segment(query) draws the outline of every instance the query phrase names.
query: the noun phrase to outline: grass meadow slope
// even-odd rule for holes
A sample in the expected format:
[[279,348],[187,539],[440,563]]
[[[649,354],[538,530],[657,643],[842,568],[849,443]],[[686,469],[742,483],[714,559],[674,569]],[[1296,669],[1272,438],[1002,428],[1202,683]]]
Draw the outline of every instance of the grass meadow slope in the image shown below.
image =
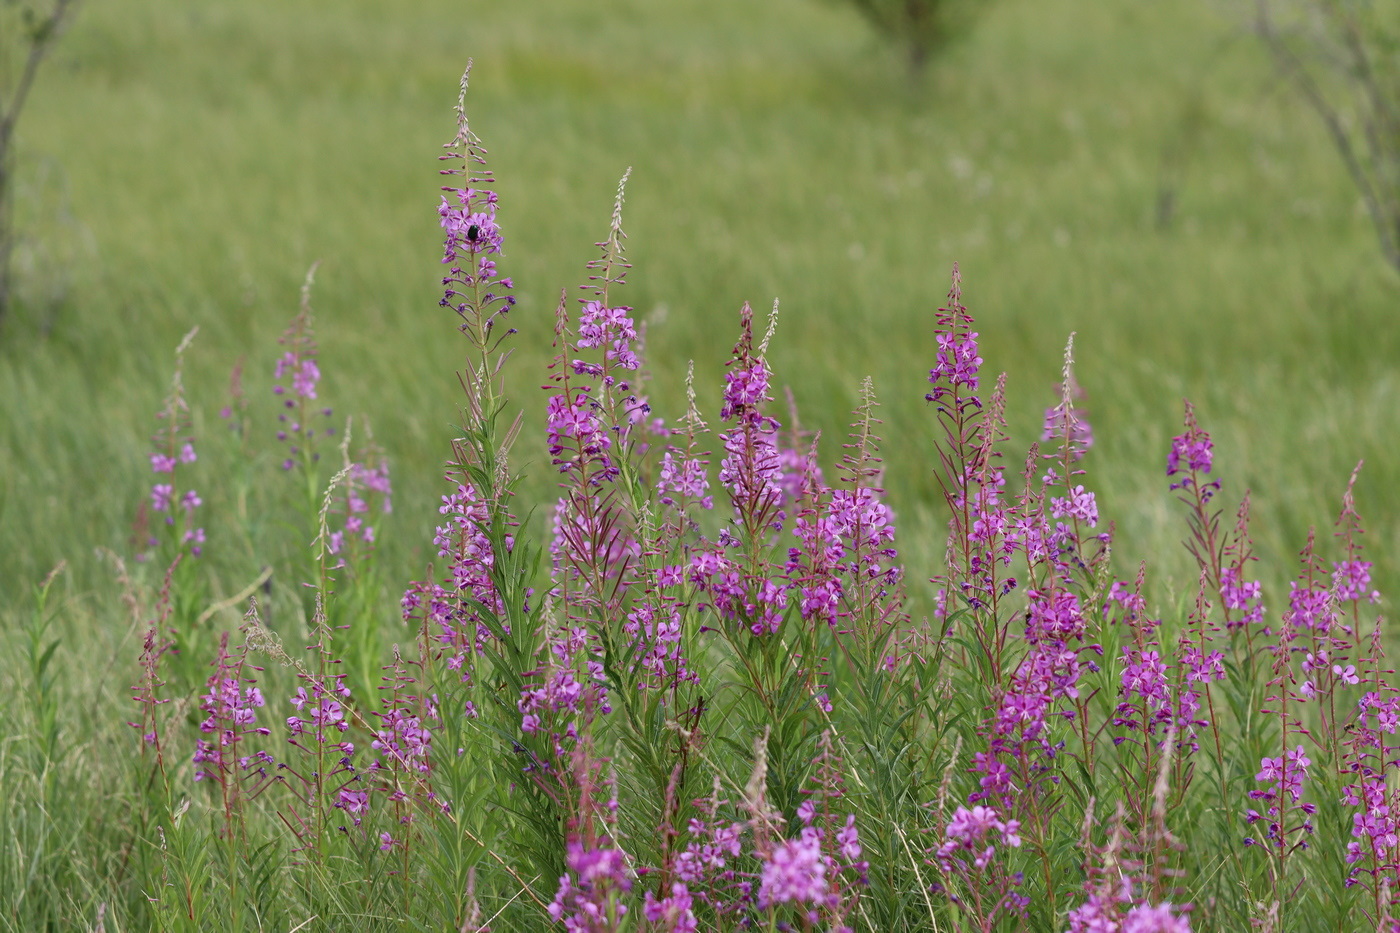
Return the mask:
[[[779,420],[790,388],[802,428],[823,435],[822,466],[831,473],[868,374],[878,403],[886,501],[897,518],[911,614],[933,614],[949,537],[937,449],[945,434],[927,401],[936,316],[956,262],[980,340],[985,392],[1006,371],[1009,476],[1059,400],[1064,346],[1074,332],[1075,375],[1095,441],[1082,464],[1102,515],[1117,524],[1113,574],[1129,582],[1147,559],[1147,590],[1162,606],[1189,607],[1201,572],[1181,541],[1190,533],[1164,471],[1187,397],[1214,442],[1214,468],[1232,502],[1250,489],[1258,572],[1280,608],[1311,526],[1328,543],[1351,469],[1375,585],[1389,597],[1400,584],[1400,283],[1380,258],[1368,218],[1320,127],[1221,2],[1003,0],[915,86],[849,9],[813,0],[703,0],[487,3],[298,0],[92,0],[57,47],[21,125],[19,218],[39,237],[21,252],[21,304],[0,332],[0,610],[7,646],[0,670],[17,755],[0,754],[25,802],[7,814],[0,879],[9,930],[91,926],[101,904],[108,924],[180,923],[143,902],[138,877],[159,877],[151,828],[104,806],[104,799],[148,799],[106,749],[140,744],[126,727],[147,618],[126,603],[109,550],[127,559],[137,589],[159,591],[164,564],[134,562],[133,524],[151,493],[151,446],[183,336],[197,327],[180,369],[209,525],[191,614],[206,630],[169,677],[195,695],[222,633],[238,629],[244,588],[261,583],[271,627],[285,617],[288,648],[307,634],[318,499],[339,460],[333,444],[302,488],[281,473],[274,371],[309,268],[325,423],[374,440],[393,476],[393,507],[376,528],[375,578],[356,589],[361,616],[383,621],[349,651],[357,688],[415,633],[398,622],[402,589],[431,563],[444,466],[461,431],[463,347],[441,298],[438,153],[455,128],[452,94],[468,56],[474,60],[468,110],[494,170],[505,249],[497,261],[514,286],[511,402],[524,410],[521,501],[548,502],[556,492],[543,437],[556,304],[583,280],[626,170],[627,303],[645,328],[646,391],[654,412],[674,421],[685,415],[687,362],[705,418],[716,423],[742,304],[781,306],[767,358]],[[36,611],[36,587],[61,562],[66,565]],[[247,433],[239,437],[219,411],[232,403]],[[236,856],[211,842],[208,872]],[[736,702],[734,722],[761,721]],[[545,507],[526,524],[547,531]]]

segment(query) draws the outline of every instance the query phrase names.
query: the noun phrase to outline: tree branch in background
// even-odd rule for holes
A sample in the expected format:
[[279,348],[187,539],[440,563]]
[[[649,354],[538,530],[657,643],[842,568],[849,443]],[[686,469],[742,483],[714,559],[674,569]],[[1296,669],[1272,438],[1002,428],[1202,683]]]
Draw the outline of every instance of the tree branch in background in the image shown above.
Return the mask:
[[1256,0],[1254,27],[1282,71],[1318,114],[1359,191],[1374,225],[1385,260],[1400,272],[1400,12],[1391,4],[1362,0],[1298,0],[1289,4],[1279,0]]
[[[14,131],[43,60],[75,9],[77,0],[54,0],[41,6],[29,0],[0,0],[0,21],[5,25],[0,31],[0,324],[8,313],[12,299],[12,277],[11,260],[17,236],[14,226]],[[12,63],[21,60],[18,75],[12,76]],[[18,29],[11,28],[11,21],[18,21]]]

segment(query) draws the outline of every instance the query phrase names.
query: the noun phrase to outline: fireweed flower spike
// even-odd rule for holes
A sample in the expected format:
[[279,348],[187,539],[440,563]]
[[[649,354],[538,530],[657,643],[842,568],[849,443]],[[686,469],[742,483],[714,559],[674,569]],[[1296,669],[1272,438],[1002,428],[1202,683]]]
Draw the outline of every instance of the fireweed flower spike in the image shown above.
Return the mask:
[[615,772],[603,778],[603,772],[609,763],[594,752],[591,731],[581,735],[578,744],[568,755],[568,786],[572,790],[565,857],[567,873],[561,876],[554,900],[547,909],[551,917],[571,931],[605,933],[618,929],[630,908],[623,900],[633,886],[633,872],[628,855],[615,841],[618,819],[617,782]]
[[[374,551],[376,536],[373,512],[387,513],[392,510],[391,487],[388,466],[372,437],[359,446],[358,460],[351,459],[352,421],[347,419],[340,445],[341,469],[323,498],[320,534],[324,536],[325,552],[336,559],[335,569],[354,567]],[[369,433],[368,419],[364,419],[364,430]]]
[[1302,656],[1298,666],[1304,682],[1298,686],[1298,700],[1315,705],[1319,721],[1311,734],[1326,759],[1334,762],[1341,753],[1343,708],[1352,706],[1358,692],[1348,689],[1360,682],[1353,659],[1363,650],[1358,600],[1350,599],[1349,614],[1337,597],[1339,588],[1350,596],[1354,593],[1345,577],[1339,585],[1337,570],[1329,575],[1321,558],[1316,552],[1314,536],[1312,531],[1302,555],[1302,572],[1291,588],[1285,626],[1280,632],[1292,635],[1289,647]]
[[944,429],[947,444],[939,448],[942,470],[938,478],[953,513],[953,538],[958,541],[968,540],[971,525],[968,487],[980,466],[976,456],[980,439],[978,430],[982,404],[979,394],[981,358],[978,354],[977,333],[971,330],[972,318],[960,303],[961,291],[958,267],[954,264],[947,306],[938,310],[936,322],[937,359],[927,378],[933,387],[924,398],[936,406],[938,420]]
[[[1084,667],[1079,655],[1096,647],[1084,643],[1090,630],[1077,573],[1097,561],[1080,559],[1080,524],[1091,527],[1098,521],[1092,495],[1079,487],[1060,500],[1048,495],[1052,484],[1065,482],[1052,468],[1047,471],[1039,494],[1031,493],[1035,450],[1027,462],[1027,487],[1020,503],[1012,544],[1023,542],[1031,585],[1026,591],[1024,642],[1029,647],[1009,675],[999,669],[992,693],[996,709],[986,725],[988,751],[974,755],[974,771],[981,773],[980,790],[969,796],[969,803],[991,803],[1007,814],[1024,814],[1033,796],[1026,789],[1053,780],[1054,761],[1065,744],[1057,722],[1086,724],[1079,686]],[[1072,460],[1067,444],[1060,452],[1043,454],[1041,458],[1057,460],[1067,472]],[[1065,396],[1069,395],[1071,356],[1066,349]],[[1070,526],[1059,520],[1076,508],[1082,512]],[[1064,424],[1063,438],[1073,437],[1072,425]],[[1080,732],[1087,756],[1092,754],[1084,732]],[[992,411],[1000,411],[1000,385]],[[1039,833],[1041,822],[1031,824]]]
[[[936,315],[937,361],[928,378],[933,388],[924,398],[935,405],[944,440],[938,446],[939,468],[936,477],[950,510],[948,572],[933,581],[942,588],[939,615],[946,619],[951,611],[964,605],[982,617],[996,618],[998,601],[1018,586],[1017,579],[1002,572],[1012,561],[1023,533],[1015,505],[1006,501],[1004,490],[1006,482],[997,447],[1004,439],[1005,375],[999,378],[986,410],[979,392],[981,359],[971,316],[961,302],[961,279],[955,263],[946,305]],[[1000,680],[1004,639],[995,635],[979,648],[989,660],[991,679]],[[979,640],[987,639],[987,628],[977,624],[972,631]]]
[[628,912],[628,906],[620,901],[620,896],[630,891],[632,884],[626,873],[623,852],[613,847],[588,848],[578,841],[572,841],[566,846],[568,874],[561,876],[558,891],[548,909],[550,916],[572,933],[607,933],[618,928],[618,924]]
[[579,497],[600,498],[594,488],[617,481],[630,466],[634,427],[645,419],[649,409],[633,388],[642,365],[638,355],[639,335],[629,307],[613,305],[613,290],[623,285],[629,265],[625,258],[622,209],[630,168],[619,181],[608,239],[597,244],[602,255],[589,263],[589,277],[576,330],[572,331],[562,300],[556,316],[556,356],[548,412],[551,457],[561,472],[580,471],[585,475],[575,476],[570,496],[575,512],[583,505]]
[[811,453],[805,457],[800,492],[795,501],[800,506],[793,524],[793,533],[800,545],[789,548],[786,573],[800,585],[800,610],[805,620],[821,622],[834,628],[839,624],[841,603],[845,585],[840,575],[840,563],[846,555],[840,533],[831,516],[831,491],[823,485],[816,461],[815,440]]
[[[1300,665],[1306,674],[1319,665],[1316,656],[1309,660],[1303,642],[1327,642],[1331,615],[1330,598],[1313,599],[1313,593],[1327,597],[1326,589],[1312,584],[1321,571],[1314,551],[1315,535],[1311,532],[1301,555],[1303,588],[1295,587],[1292,602],[1276,629],[1267,706],[1260,712],[1276,717],[1279,727],[1275,747],[1280,755],[1262,757],[1255,781],[1264,787],[1249,791],[1249,799],[1263,805],[1263,812],[1250,807],[1245,810],[1245,821],[1251,825],[1261,824],[1261,838],[1246,837],[1245,845],[1263,845],[1270,855],[1272,896],[1281,902],[1288,888],[1287,874],[1297,852],[1309,848],[1317,805],[1303,799],[1304,785],[1312,760],[1297,739],[1305,735],[1317,744],[1319,736],[1303,722],[1318,693],[1311,681],[1300,681],[1293,660],[1301,653]],[[1323,747],[1330,758],[1331,750]]]
[[[496,321],[514,305],[513,281],[498,274],[496,259],[501,253],[503,237],[496,219],[498,202],[491,171],[486,169],[486,150],[467,122],[465,99],[471,67],[470,60],[460,82],[456,107],[457,131],[438,160],[456,163],[439,173],[465,182],[462,186],[446,185],[438,212],[444,234],[443,261],[449,268],[440,305],[453,309],[472,350],[463,384],[467,397],[470,437],[457,442],[451,477],[456,491],[443,497],[440,513],[446,517],[434,535],[438,556],[449,561],[442,582],[415,582],[405,591],[401,605],[405,622],[422,624],[425,639],[444,647],[449,665],[467,677],[466,657],[481,653],[491,633],[480,609],[499,617],[507,607],[493,580],[496,560],[489,532],[494,521],[511,521],[504,513],[503,491],[482,487],[475,471],[485,469],[494,483],[503,478],[503,456],[513,432],[507,434],[505,447],[492,434],[501,396],[501,369],[506,355],[500,345],[514,330],[497,328]],[[513,548],[514,536],[507,534],[505,547]]]
[[1345,559],[1332,564],[1331,591],[1338,610],[1340,634],[1349,642],[1349,649],[1358,655],[1362,652],[1364,636],[1362,616],[1362,602],[1374,605],[1380,601],[1380,593],[1371,586],[1372,561],[1362,560],[1363,552],[1362,539],[1364,531],[1355,503],[1354,486],[1364,463],[1358,462],[1347,484],[1343,497],[1342,509],[1335,524],[1334,537],[1339,540],[1345,553]]
[[196,781],[210,780],[218,789],[221,803],[224,835],[231,839],[243,832],[244,812],[247,798],[239,772],[254,769],[261,756],[239,756],[238,750],[245,737],[252,735],[267,737],[271,730],[258,725],[256,711],[265,705],[264,697],[252,678],[245,676],[246,646],[231,653],[228,649],[229,635],[226,631],[221,638],[212,673],[207,682],[207,692],[200,699],[200,709],[206,715],[197,728],[205,738],[196,740],[193,758]]
[[471,68],[470,61],[461,78],[456,109],[458,128],[454,139],[444,146],[446,153],[438,158],[461,165],[441,170],[441,174],[463,180],[463,185],[445,185],[438,212],[445,237],[442,263],[449,268],[442,280],[444,291],[440,304],[453,310],[460,319],[459,328],[475,350],[468,381],[469,399],[475,412],[493,417],[500,394],[500,343],[515,330],[498,326],[500,321],[515,304],[512,279],[499,274],[496,260],[502,253],[503,236],[497,220],[498,199],[491,171],[486,169],[486,150],[469,126],[464,102]]
[[822,856],[819,837],[805,834],[797,838],[783,841],[763,863],[757,902],[761,910],[778,904],[792,902],[817,906],[825,905],[828,895],[827,868]]
[[934,387],[926,396],[926,400],[938,404],[941,413],[945,408],[955,416],[980,407],[980,399],[975,395],[980,383],[980,368],[983,361],[979,354],[977,339],[979,334],[971,330],[973,320],[961,303],[960,274],[956,262],[953,267],[952,282],[948,297],[948,307],[939,309],[937,320],[937,360],[927,379]]
[[[1386,772],[1395,770],[1397,754],[1394,736],[1400,729],[1400,701],[1392,680],[1394,670],[1383,669],[1383,619],[1377,614],[1368,625],[1362,620],[1362,602],[1376,603],[1381,595],[1370,587],[1371,562],[1362,560],[1362,522],[1355,503],[1354,488],[1362,463],[1358,463],[1348,482],[1333,536],[1341,542],[1346,559],[1333,563],[1330,588],[1334,615],[1333,657],[1318,659],[1321,650],[1309,656],[1324,664],[1332,660],[1331,677],[1321,672],[1329,689],[1318,701],[1331,707],[1329,693],[1341,693],[1338,699],[1362,693],[1339,731],[1326,733],[1325,739],[1340,743],[1341,771],[1344,780],[1342,804],[1354,809],[1346,859],[1350,871],[1347,886],[1361,886],[1372,894],[1373,916],[1390,913],[1390,894],[1400,880],[1400,796]],[[1358,661],[1349,665],[1343,652],[1354,652]],[[1334,703],[1339,712],[1352,704]],[[1363,636],[1363,626],[1370,629],[1369,640]],[[1359,690],[1341,692],[1355,684]]]
[[1087,896],[1080,906],[1069,911],[1067,933],[1190,933],[1191,927],[1186,912],[1170,903],[1151,904],[1147,901],[1145,880],[1138,876],[1141,863],[1125,856],[1124,815],[1120,807],[1111,824],[1107,843],[1101,847],[1090,844],[1088,837],[1093,820],[1092,811],[1086,812],[1084,850],[1095,856],[1085,864],[1087,879],[1084,888]]
[[1077,404],[1084,396],[1084,392],[1075,379],[1071,368],[1073,340],[1075,334],[1071,333],[1065,355],[1064,377],[1061,399],[1054,407],[1045,410],[1042,434],[1040,440],[1042,445],[1055,440],[1062,440],[1071,459],[1078,462],[1094,442],[1092,427],[1087,419],[1087,412]]
[[[1088,534],[1100,523],[1095,494],[1073,480],[1086,471],[1078,466],[1092,442],[1092,433],[1083,410],[1074,404],[1084,394],[1074,377],[1073,354],[1075,333],[1070,333],[1064,352],[1060,403],[1047,412],[1047,424],[1041,441],[1059,440],[1058,448],[1047,448],[1041,457],[1050,464],[1044,475],[1045,494],[1049,502],[1051,517],[1057,524],[1046,536],[1056,542],[1061,553],[1057,555],[1074,568],[1093,568],[1104,560],[1104,549],[1112,539],[1109,533]],[[1084,546],[1091,541],[1097,541],[1100,546],[1096,554],[1085,553]],[[1064,571],[1068,579],[1073,579],[1074,571],[1068,566]],[[1064,496],[1051,496],[1052,486],[1063,492]]]
[[670,445],[663,454],[656,484],[657,501],[683,514],[691,507],[709,511],[714,505],[710,490],[707,453],[699,449],[699,438],[708,432],[708,427],[699,411],[694,385],[694,362],[690,361],[687,368],[686,385],[687,409],[671,435],[685,437],[685,446]]
[[1347,843],[1345,861],[1350,866],[1347,887],[1359,886],[1370,894],[1372,916],[1388,916],[1391,908],[1391,894],[1400,879],[1400,792],[1393,790],[1393,779],[1387,780],[1387,771],[1395,768],[1396,746],[1393,736],[1400,730],[1400,699],[1386,677],[1395,671],[1378,669],[1383,656],[1381,619],[1375,619],[1367,657],[1363,662],[1363,680],[1367,689],[1357,705],[1353,720],[1348,725],[1341,771],[1346,777],[1342,798],[1343,805],[1352,809],[1351,842]]
[[1192,535],[1186,545],[1197,561],[1199,567],[1208,572],[1211,585],[1218,593],[1224,581],[1221,565],[1223,544],[1220,533],[1220,511],[1211,501],[1221,488],[1221,480],[1209,478],[1213,467],[1213,445],[1210,435],[1199,427],[1193,405],[1185,400],[1184,433],[1173,438],[1167,462],[1166,476],[1171,479],[1170,490],[1180,493],[1178,497],[1190,510],[1188,519]]
[[[175,642],[163,634],[172,614],[170,595],[172,578],[179,559],[167,569],[164,583],[158,599],[157,616],[148,621],[139,658],[141,678],[131,689],[133,701],[141,705],[141,720],[126,723],[141,733],[143,760],[148,748],[154,752],[157,767],[164,779],[166,777],[162,735],[165,724],[160,707],[171,704],[173,699],[161,695],[166,683],[160,672],[162,657],[175,648]],[[116,558],[120,575],[126,577],[125,567],[120,558]]]
[[781,627],[787,603],[788,581],[769,564],[768,553],[774,535],[784,527],[782,469],[778,448],[780,422],[762,412],[763,403],[770,401],[768,366],[754,347],[752,310],[746,303],[741,312],[741,334],[728,365],[720,419],[733,424],[720,435],[724,453],[717,478],[729,493],[732,519],[719,533],[717,545],[697,548],[691,555],[687,578],[701,590],[721,619],[756,636],[772,635]]
[[801,826],[797,836],[756,852],[763,864],[760,872],[757,904],[761,910],[781,904],[806,905],[806,917],[814,922],[820,914],[829,929],[849,929],[843,923],[857,908],[862,891],[868,883],[868,863],[861,859],[863,852],[854,814],[842,814],[834,807],[844,795],[843,765],[834,748],[832,733],[828,729],[820,737],[811,785],[803,791],[807,797],[795,812]]
[[718,779],[716,775],[716,788],[710,797],[697,802],[696,815],[689,820],[686,829],[688,842],[676,859],[674,870],[689,896],[707,905],[721,915],[730,914],[742,910],[751,897],[752,885],[740,878],[737,867],[743,854],[744,823],[736,820],[726,820],[720,815],[729,804],[719,797]]
[[1246,565],[1255,560],[1252,540],[1249,531],[1250,494],[1247,490],[1241,500],[1234,530],[1225,548],[1224,561],[1229,564],[1221,569],[1220,596],[1225,614],[1225,627],[1230,633],[1245,628],[1248,641],[1252,646],[1253,628],[1265,617],[1265,607],[1262,602],[1262,586],[1260,582],[1245,580]]
[[[831,489],[826,535],[840,542],[831,556],[845,579],[846,618],[863,629],[862,638],[868,643],[876,643],[886,627],[907,622],[902,593],[903,569],[898,562],[893,511],[883,500],[884,490],[878,485],[882,471],[874,410],[877,405],[871,380],[867,376],[862,386],[862,404],[856,411],[851,436],[839,467],[843,488]],[[818,487],[821,482],[819,473],[812,480]]]
[[1167,464],[1167,476],[1171,477],[1186,474],[1172,484],[1172,489],[1188,489],[1203,486],[1215,490],[1219,489],[1219,481],[1201,483],[1202,479],[1211,473],[1213,464],[1213,445],[1209,435],[1199,428],[1192,403],[1185,401],[1185,433],[1174,437]]
[[[510,637],[507,596],[497,590],[498,562],[515,547],[506,458],[520,422],[503,431],[496,421],[504,404],[504,362],[509,353],[501,345],[516,331],[500,324],[515,303],[511,278],[501,275],[496,262],[502,253],[503,235],[497,219],[498,201],[492,174],[486,167],[486,150],[469,126],[465,104],[471,66],[470,60],[461,79],[456,107],[457,131],[439,159],[450,164],[439,172],[457,183],[445,185],[438,213],[444,236],[442,263],[447,266],[440,306],[452,309],[471,348],[462,380],[467,402],[465,436],[455,443],[450,479],[456,486],[456,494],[444,499],[443,514],[453,516],[449,524],[439,527],[436,544],[451,564],[443,585],[416,583],[405,594],[402,602],[406,619],[422,609],[425,635],[451,645],[449,663],[468,677],[467,655],[478,654],[488,636]],[[519,598],[513,608],[520,609],[525,600]]]
[[[414,837],[413,828],[424,814],[441,814],[447,806],[434,788],[432,766],[434,731],[442,726],[436,695],[428,696],[395,645],[392,664],[384,668],[382,708],[371,715],[379,720],[372,728],[371,751],[376,756],[366,769],[368,785],[384,794],[384,808],[397,822],[403,834],[391,839],[385,833],[381,850],[390,851],[398,846],[402,855]],[[354,787],[355,771],[349,759],[355,749],[341,745],[342,755],[331,777],[353,795],[337,798],[335,806],[357,816],[360,799],[353,791],[364,789],[365,776]],[[320,718],[338,730],[342,720],[334,716],[340,710],[335,695],[344,696],[340,684],[333,685],[336,694],[319,698]]]
[[749,541],[761,540],[766,530],[776,530],[781,527],[782,488],[780,484],[782,468],[778,452],[779,421],[761,412],[762,405],[772,399],[769,393],[769,372],[766,362],[753,346],[753,312],[746,304],[741,313],[741,335],[730,359],[720,418],[735,425],[722,434],[725,455],[720,464],[719,481],[729,490],[736,520]]
[[277,441],[287,444],[287,455],[282,462],[282,468],[289,471],[299,466],[306,476],[314,513],[316,479],[313,471],[320,456],[316,448],[316,437],[334,435],[335,430],[330,421],[333,410],[317,400],[320,377],[310,296],[318,263],[311,266],[302,285],[299,310],[278,342],[286,348],[275,366],[273,394],[279,398],[283,409],[278,416]]
[[[198,460],[193,438],[188,434],[190,426],[189,406],[185,399],[182,376],[184,355],[198,331],[196,327],[183,338],[176,351],[176,363],[169,393],[158,418],[165,423],[152,439],[154,451],[149,458],[151,468],[158,478],[152,485],[148,504],[143,506],[137,520],[138,536],[145,534],[145,550],[138,551],[137,560],[145,560],[164,538],[177,551],[196,557],[202,556],[206,536],[195,515],[203,501],[195,489],[181,486],[182,469]],[[141,530],[150,527],[146,516],[153,512],[167,532],[160,535]]]
[[[626,641],[623,681],[639,689],[668,687],[690,678],[680,648],[680,615],[674,599],[661,591],[680,582],[678,574],[657,567],[644,574],[644,543],[650,557],[657,554],[641,512],[650,507],[637,466],[646,445],[641,439],[649,410],[635,390],[641,369],[639,332],[628,308],[615,302],[630,267],[625,258],[622,209],[629,172],[619,181],[608,237],[597,244],[601,255],[588,264],[589,274],[576,329],[571,326],[563,299],[558,307],[547,409],[549,452],[561,475],[563,493],[555,510],[553,592],[566,617],[554,640],[559,673],[591,682],[589,708],[606,714],[610,708],[602,687],[601,658],[624,647],[617,643],[617,620],[624,619],[621,634]],[[682,466],[668,452],[662,467],[663,480],[685,492],[702,492],[707,483],[702,467]]]
[[340,512],[340,526],[328,536],[328,552],[345,562],[347,556],[372,550],[377,540],[373,516],[375,512],[386,514],[392,511],[392,488],[387,463],[371,461],[373,466],[358,461],[348,464],[349,472],[342,487],[343,492],[337,505]]
[[958,898],[963,907],[970,910],[981,930],[995,930],[996,919],[1005,912],[1023,917],[1030,900],[1017,891],[1023,880],[1019,873],[1007,871],[1004,858],[998,857],[998,846],[1007,849],[1021,847],[1020,824],[1017,820],[1003,820],[995,809],[978,805],[970,808],[959,806],[944,829],[945,841],[933,854],[947,881],[937,887]]

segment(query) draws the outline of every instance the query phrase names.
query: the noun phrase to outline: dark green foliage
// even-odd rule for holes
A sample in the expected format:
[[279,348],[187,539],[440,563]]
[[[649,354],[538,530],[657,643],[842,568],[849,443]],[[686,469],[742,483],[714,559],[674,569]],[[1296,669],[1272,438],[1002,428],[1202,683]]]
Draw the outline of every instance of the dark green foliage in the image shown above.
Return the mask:
[[964,34],[991,0],[844,0],[861,14],[882,37],[901,50],[905,57],[913,81],[921,77],[931,59]]

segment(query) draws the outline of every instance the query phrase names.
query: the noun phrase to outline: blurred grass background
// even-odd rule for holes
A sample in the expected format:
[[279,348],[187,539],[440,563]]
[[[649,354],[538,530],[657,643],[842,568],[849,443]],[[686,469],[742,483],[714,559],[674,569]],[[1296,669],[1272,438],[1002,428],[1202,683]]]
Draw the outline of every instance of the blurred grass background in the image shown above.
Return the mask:
[[[1400,283],[1382,261],[1358,198],[1320,127],[1223,5],[1197,0],[1003,0],[913,88],[902,63],[848,8],[806,0],[545,0],[501,4],[375,0],[128,0],[86,3],[43,71],[20,132],[22,190],[19,215],[42,240],[25,254],[28,299],[0,333],[0,605],[11,604],[61,558],[70,560],[69,590],[100,619],[119,612],[109,572],[92,559],[97,545],[122,549],[151,478],[146,453],[181,334],[200,326],[185,376],[202,450],[198,483],[213,504],[233,453],[217,414],[238,360],[269,457],[276,457],[270,374],[306,268],[321,260],[314,295],[326,404],[369,416],[394,471],[395,513],[380,534],[388,581],[422,576],[458,399],[453,318],[438,307],[437,152],[453,133],[452,103],[466,58],[475,58],[468,112],[499,180],[508,272],[517,282],[515,394],[540,425],[554,304],[579,282],[605,231],[615,182],[631,166],[625,222],[634,269],[624,297],[650,324],[651,401],[661,415],[680,415],[687,359],[712,420],[741,302],[783,306],[771,362],[833,459],[864,374],[881,397],[889,487],[913,581],[934,572],[946,532],[933,475],[936,424],[922,397],[933,354],[932,319],[958,261],[989,376],[1008,371],[1011,474],[1055,397],[1066,336],[1076,331],[1077,374],[1097,439],[1085,479],[1119,529],[1116,554],[1126,575],[1147,558],[1153,579],[1179,595],[1195,583],[1162,465],[1188,395],[1215,439],[1228,508],[1251,487],[1265,577],[1287,580],[1310,524],[1327,536],[1351,466],[1366,458],[1357,492],[1381,586],[1400,584],[1392,557],[1400,546]],[[220,569],[220,596],[237,591],[258,569],[248,556],[220,552],[219,527],[211,524],[207,559]],[[539,432],[518,449],[545,462]]]

